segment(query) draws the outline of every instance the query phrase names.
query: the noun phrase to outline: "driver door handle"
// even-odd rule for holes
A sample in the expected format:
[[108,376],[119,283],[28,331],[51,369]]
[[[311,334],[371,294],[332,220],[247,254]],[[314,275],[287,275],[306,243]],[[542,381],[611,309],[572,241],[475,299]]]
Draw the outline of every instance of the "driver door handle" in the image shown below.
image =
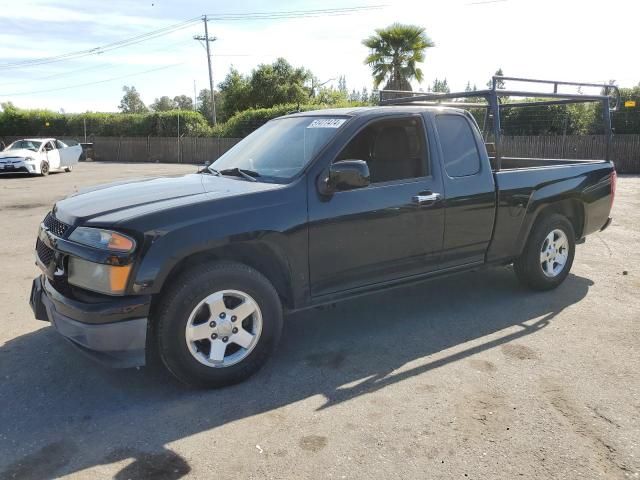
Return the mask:
[[440,200],[441,196],[439,193],[422,193],[412,197],[413,204],[414,203],[422,205],[427,204],[432,204]]

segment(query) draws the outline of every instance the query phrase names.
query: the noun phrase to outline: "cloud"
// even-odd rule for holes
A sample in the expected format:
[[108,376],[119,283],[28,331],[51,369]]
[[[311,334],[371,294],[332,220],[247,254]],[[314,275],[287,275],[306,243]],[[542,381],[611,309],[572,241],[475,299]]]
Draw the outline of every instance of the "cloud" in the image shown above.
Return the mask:
[[[501,66],[507,74],[589,81],[611,78],[636,84],[639,79],[629,46],[637,43],[633,29],[621,29],[613,22],[601,22],[601,9],[595,0],[539,0],[535,8],[551,12],[541,20],[531,17],[529,2],[519,0],[471,6],[468,0],[433,1],[398,0],[385,9],[344,16],[268,21],[212,22],[210,33],[219,37],[213,45],[213,66],[215,82],[221,82],[232,64],[246,74],[259,63],[268,63],[281,55],[297,66],[306,66],[322,81],[345,74],[349,89],[371,88],[370,69],[362,63],[367,51],[360,41],[377,29],[396,21],[423,25],[437,46],[428,51],[423,69],[425,75],[424,90],[436,78],[447,78],[452,89],[463,89],[468,80],[482,88],[492,73]],[[178,62],[186,62],[182,67],[72,90],[16,97],[15,103],[22,106],[40,106],[71,111],[117,109],[123,84],[135,84],[147,103],[162,95],[193,94],[194,79],[198,89],[208,86],[205,52],[191,36],[202,31],[202,24],[196,24],[192,28],[134,46],[73,61],[14,71],[2,71],[0,82],[0,100],[8,100],[2,93],[10,93],[6,82],[16,82],[10,90],[26,92],[95,81]],[[104,2],[81,2],[77,0],[57,0],[54,7],[41,0],[22,0],[3,7],[0,12],[3,27],[0,33],[0,63],[59,54],[98,46],[169,25],[197,16],[212,8],[210,2],[182,1],[151,8],[151,2],[109,1],[107,9]],[[281,2],[267,7],[248,0],[222,6],[218,10],[230,11],[289,10],[293,8]],[[640,17],[640,5],[619,0],[609,0],[609,10],[623,9],[628,18]],[[343,0],[339,6],[362,5],[355,0]],[[316,4],[299,8],[329,8],[335,5],[320,6]],[[53,74],[62,76],[42,79]],[[97,69],[74,72],[93,67]]]
[[132,15],[105,10],[104,2],[99,2],[93,6],[84,2],[76,2],[68,7],[61,6],[59,1],[59,6],[52,6],[43,1],[23,0],[22,1],[6,3],[0,10],[0,20],[7,21],[22,21],[24,26],[40,23],[63,23],[72,28],[74,23],[87,23],[97,25],[103,25],[119,29],[125,26],[129,29],[138,27],[155,28],[167,25],[166,21],[152,17]]

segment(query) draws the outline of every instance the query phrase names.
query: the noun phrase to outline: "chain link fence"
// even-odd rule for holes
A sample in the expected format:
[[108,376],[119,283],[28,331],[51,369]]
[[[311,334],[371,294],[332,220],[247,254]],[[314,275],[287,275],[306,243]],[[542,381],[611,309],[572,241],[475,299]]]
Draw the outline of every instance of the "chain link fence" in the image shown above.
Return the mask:
[[[214,161],[241,140],[241,138],[196,137],[89,137],[86,143],[82,143],[80,138],[63,136],[58,138],[63,141],[77,141],[82,144],[85,151],[82,159],[99,161],[200,164]],[[502,139],[503,155],[516,157],[570,159],[603,159],[607,140],[604,135],[504,135]],[[610,155],[619,173],[640,173],[640,135],[633,134],[614,135]],[[3,141],[7,144],[22,137],[5,137]]]

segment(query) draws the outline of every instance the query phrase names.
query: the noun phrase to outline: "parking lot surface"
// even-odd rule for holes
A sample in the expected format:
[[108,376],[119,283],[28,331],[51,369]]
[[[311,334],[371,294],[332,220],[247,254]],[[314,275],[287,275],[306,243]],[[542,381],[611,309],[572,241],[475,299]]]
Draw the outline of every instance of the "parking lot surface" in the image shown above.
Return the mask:
[[0,177],[0,231],[4,233],[0,303],[0,479],[94,478],[321,478],[344,479],[403,478],[516,479],[639,478],[640,459],[640,176],[620,177],[611,227],[578,247],[572,274],[555,292],[530,292],[519,285],[510,268],[494,268],[450,277],[289,316],[278,352],[260,373],[238,386],[214,391],[188,390],[158,370],[109,370],[82,356],[46,323],[35,320],[27,302],[32,279],[38,274],[33,252],[37,226],[54,202],[82,187],[124,178],[195,172],[195,166],[175,165],[82,163],[71,173],[53,174],[46,178]]

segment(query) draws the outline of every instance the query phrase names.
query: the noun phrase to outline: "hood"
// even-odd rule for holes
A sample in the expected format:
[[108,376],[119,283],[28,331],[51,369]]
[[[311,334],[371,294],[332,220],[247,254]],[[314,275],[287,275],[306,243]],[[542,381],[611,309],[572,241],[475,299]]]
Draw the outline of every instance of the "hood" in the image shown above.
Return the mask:
[[247,181],[240,179],[202,174],[190,174],[179,177],[164,177],[132,180],[98,186],[81,190],[69,197],[56,203],[54,207],[55,216],[60,220],[71,225],[82,224],[92,219],[95,223],[114,223],[160,210],[173,208],[181,206],[281,187],[281,185]]
[[16,157],[18,158],[33,157],[35,158],[39,153],[32,150],[24,149],[15,149],[17,150],[1,151],[0,154],[0,161],[4,158],[9,158]]

